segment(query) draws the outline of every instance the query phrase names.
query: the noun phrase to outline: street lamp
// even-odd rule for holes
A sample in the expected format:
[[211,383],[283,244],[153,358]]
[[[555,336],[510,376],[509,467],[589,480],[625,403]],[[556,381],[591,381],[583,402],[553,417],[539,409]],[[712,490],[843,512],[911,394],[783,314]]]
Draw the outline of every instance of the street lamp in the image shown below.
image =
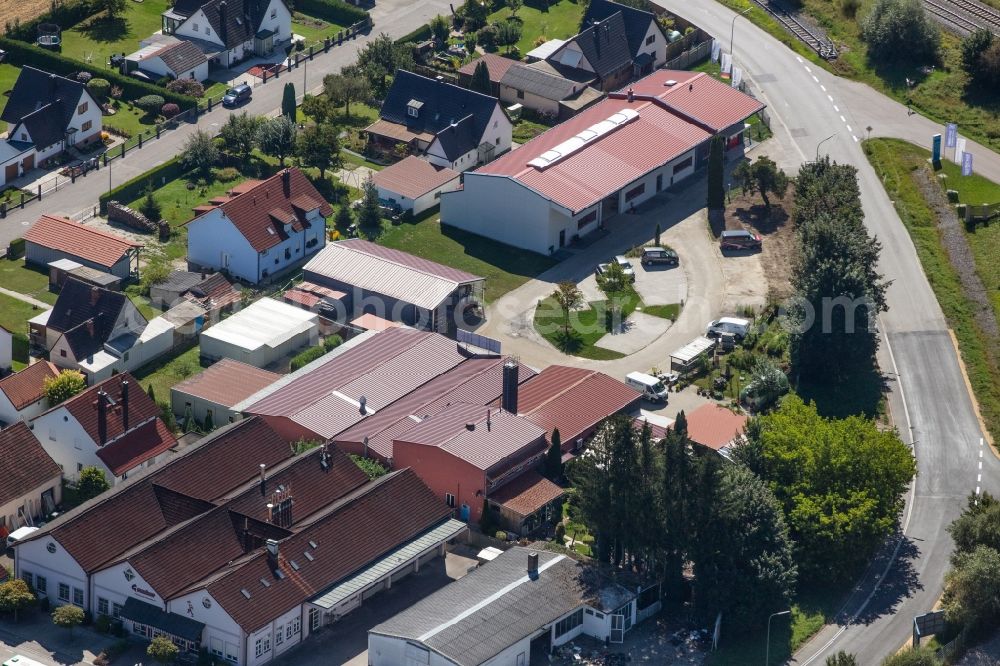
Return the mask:
[[767,638],[766,651],[765,666],[769,666],[769,658],[770,636],[770,631],[771,621],[774,617],[786,615],[789,615],[791,611],[789,610],[785,610],[778,612],[774,613],[769,616],[767,626]]
[[753,7],[748,7],[743,11],[734,16],[731,23],[731,41],[730,50],[731,56],[734,56],[734,31],[735,23],[736,19],[748,13]]
[[835,137],[838,133],[837,131],[829,136],[823,139],[817,144],[816,151],[816,156],[815,160],[817,163],[819,159],[820,149],[823,143]]

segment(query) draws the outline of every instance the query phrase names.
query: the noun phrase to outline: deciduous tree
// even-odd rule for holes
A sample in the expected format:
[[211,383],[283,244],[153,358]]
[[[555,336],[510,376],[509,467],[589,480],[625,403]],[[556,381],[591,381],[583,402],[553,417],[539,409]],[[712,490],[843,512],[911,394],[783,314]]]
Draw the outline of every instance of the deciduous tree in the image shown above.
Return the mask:
[[196,130],[185,142],[181,158],[183,164],[186,168],[194,170],[203,177],[207,177],[219,160],[220,152],[213,139],[208,133],[202,130]]
[[430,20],[429,25],[432,35],[439,48],[447,43],[451,28],[449,20],[441,15],[437,15]]
[[861,35],[868,46],[868,59],[877,65],[892,62],[907,62],[913,65],[937,60],[940,40],[940,31],[930,19],[919,0],[874,0],[860,21]]
[[263,118],[244,113],[230,115],[220,130],[220,136],[227,152],[238,158],[244,163],[248,162],[256,145],[258,132],[263,122]]
[[570,317],[570,312],[581,305],[583,301],[583,295],[574,281],[560,281],[555,292],[551,295],[560,308],[563,315],[563,329],[564,337],[569,337]]
[[327,169],[339,167],[342,163],[337,128],[329,124],[314,124],[297,133],[295,148],[295,153],[302,165],[314,167],[320,169],[320,178],[325,178],[325,173]]
[[761,195],[765,207],[770,208],[770,201],[767,194],[772,194],[780,199],[784,197],[788,186],[788,178],[769,157],[761,155],[752,163],[748,161],[741,162],[733,174],[734,178],[739,182],[743,190],[752,194],[757,193]]
[[95,466],[85,466],[79,473],[79,477],[76,486],[77,493],[80,503],[84,502],[97,496],[109,489],[110,485],[106,478],[104,471]]
[[331,102],[337,106],[343,105],[345,109],[345,116],[350,119],[350,103],[366,100],[371,93],[369,82],[363,75],[355,70],[351,69],[346,73],[336,74],[330,74],[324,77],[323,82],[324,93]]
[[961,516],[954,521],[948,528],[954,542],[955,556],[970,553],[978,546],[987,546],[1000,552],[1000,501],[988,492],[980,495],[970,494],[966,507]]
[[45,378],[43,382],[43,390],[50,408],[65,401],[85,390],[87,384],[83,374],[76,370],[62,370],[57,376]]
[[95,11],[105,11],[108,20],[116,18],[126,11],[127,0],[97,0],[93,6]]
[[179,655],[179,648],[168,638],[164,636],[155,636],[147,647],[147,655],[158,663],[163,664],[174,663]]
[[257,138],[257,143],[260,149],[264,154],[278,158],[280,165],[284,166],[286,157],[294,153],[297,128],[295,124],[288,116],[282,115],[275,118],[264,121],[258,129]]
[[511,48],[521,39],[522,31],[522,25],[516,21],[511,20],[507,20],[496,23],[497,35],[497,43],[507,47],[507,53],[511,53]]
[[83,609],[75,605],[68,604],[57,607],[51,614],[54,625],[67,629],[71,635],[74,628],[82,623],[85,617]]
[[515,19],[519,19],[518,13],[523,6],[523,0],[506,0],[506,5],[510,12],[511,17]]
[[14,621],[17,622],[19,612],[30,606],[36,602],[36,597],[24,580],[17,578],[11,578],[0,585],[0,612],[8,613],[12,613],[14,617]]

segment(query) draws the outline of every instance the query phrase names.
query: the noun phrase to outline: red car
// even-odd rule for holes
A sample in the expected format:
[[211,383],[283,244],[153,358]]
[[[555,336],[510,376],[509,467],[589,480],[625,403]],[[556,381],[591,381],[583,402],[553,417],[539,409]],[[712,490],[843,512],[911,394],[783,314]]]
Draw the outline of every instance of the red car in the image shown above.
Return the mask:
[[745,230],[728,230],[722,232],[720,239],[720,247],[722,251],[731,250],[754,250],[762,248],[762,240],[760,236]]

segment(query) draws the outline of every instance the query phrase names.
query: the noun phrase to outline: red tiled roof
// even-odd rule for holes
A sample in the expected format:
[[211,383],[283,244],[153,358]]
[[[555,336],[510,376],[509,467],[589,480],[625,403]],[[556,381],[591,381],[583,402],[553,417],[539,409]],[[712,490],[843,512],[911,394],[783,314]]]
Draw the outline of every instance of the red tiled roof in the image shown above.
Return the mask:
[[[706,126],[717,132],[739,123],[766,107],[763,103],[702,72],[674,70],[657,70],[652,74],[630,85],[636,96],[651,96],[659,99],[674,111]],[[665,81],[677,81],[673,86],[665,86]]]
[[389,328],[401,327],[400,323],[382,318],[372,313],[366,313],[351,321],[350,325],[367,330],[383,331]]
[[131,249],[143,247],[142,245],[113,234],[60,217],[51,215],[42,215],[39,219],[23,236],[26,241],[76,257],[110,269]]
[[307,309],[311,308],[318,304],[322,299],[320,296],[294,288],[287,291],[283,294],[283,300],[294,305],[299,305]]
[[378,187],[411,199],[415,199],[460,178],[460,174],[446,167],[439,167],[412,155],[374,174],[373,181]]
[[129,428],[132,429],[146,421],[158,416],[160,409],[148,396],[139,383],[128,372],[110,377],[90,387],[85,391],[49,411],[63,407],[76,419],[95,443],[99,441],[97,394],[102,388],[113,401],[114,405],[108,407],[106,414],[106,438],[109,442],[124,434],[122,415],[121,387],[124,380],[129,381]]
[[724,407],[711,403],[703,405],[687,415],[687,425],[688,437],[694,442],[715,450],[719,450],[732,443],[743,430],[748,419],[746,415],[738,414]]
[[262,389],[280,379],[281,375],[230,359],[224,358],[203,371],[175,385],[172,389],[184,394],[193,396],[228,407],[232,407]]
[[485,62],[489,73],[489,78],[492,83],[498,83],[510,67],[519,61],[496,54],[488,53],[463,65],[458,71],[459,74],[473,76],[477,67],[480,62]]
[[501,410],[468,403],[455,403],[415,425],[397,436],[396,440],[422,445],[435,446],[464,461],[482,470],[488,470],[529,447],[538,450],[545,449],[545,430],[522,417]]
[[16,411],[19,411],[32,404],[36,403],[44,398],[44,379],[58,377],[59,371],[54,365],[47,361],[39,361],[16,373],[9,375],[0,381],[0,392],[4,393]]
[[[423,484],[412,470],[404,469],[376,480],[335,505],[330,511],[291,537],[280,542],[278,565],[284,576],[276,577],[264,552],[256,553],[244,563],[208,583],[206,589],[246,632],[255,631],[278,615],[299,605],[399,545],[415,538],[448,518],[452,511]],[[312,554],[312,560],[303,556],[307,550]],[[261,578],[270,581],[266,587],[260,583]],[[298,570],[290,565],[292,559],[299,565]],[[249,599],[242,591],[249,591]]]
[[[298,230],[305,224],[306,214],[317,209],[324,218],[332,215],[332,208],[302,172],[295,168],[288,168],[263,181],[241,190],[231,190],[236,195],[217,206],[247,240],[253,248],[259,252],[279,244],[287,235],[284,228],[286,224]],[[288,181],[287,188],[285,183],[286,173]],[[188,222],[200,220],[203,216]]]
[[519,387],[518,412],[551,434],[555,427],[559,429],[564,449],[572,448],[577,438],[587,436],[597,423],[610,415],[634,408],[639,402],[641,395],[623,383],[597,371],[554,365],[543,370],[539,375]]
[[521,516],[527,517],[564,494],[563,489],[551,481],[543,477],[534,470],[528,470],[489,495],[489,499],[493,502],[502,505]]
[[20,498],[49,482],[60,483],[62,471],[51,458],[25,423],[19,422],[0,431],[0,504],[6,504]]
[[133,428],[124,436],[98,449],[96,454],[115,476],[120,476],[138,465],[163,453],[176,444],[176,439],[161,419],[157,418],[137,428]]

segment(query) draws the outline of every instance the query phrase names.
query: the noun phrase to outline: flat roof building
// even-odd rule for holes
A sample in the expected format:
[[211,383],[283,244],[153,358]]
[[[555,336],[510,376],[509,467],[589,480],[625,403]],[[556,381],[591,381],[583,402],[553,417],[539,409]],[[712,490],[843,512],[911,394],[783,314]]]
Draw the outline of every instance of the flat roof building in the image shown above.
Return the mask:
[[270,365],[317,341],[318,337],[318,315],[298,307],[265,297],[227,318],[201,334],[200,339],[201,357],[211,360],[230,358],[260,368]]

